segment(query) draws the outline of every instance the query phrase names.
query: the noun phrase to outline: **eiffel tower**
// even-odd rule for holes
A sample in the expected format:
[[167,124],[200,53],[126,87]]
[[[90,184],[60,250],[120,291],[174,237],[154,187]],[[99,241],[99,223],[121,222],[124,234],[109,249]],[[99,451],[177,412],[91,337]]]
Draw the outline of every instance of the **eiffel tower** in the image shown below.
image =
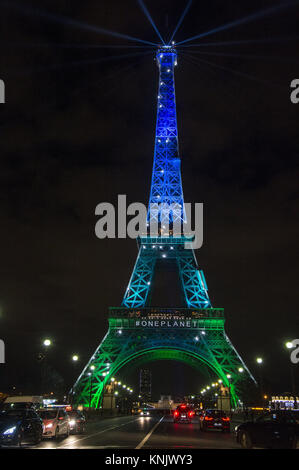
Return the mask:
[[[224,329],[224,309],[212,307],[203,271],[199,269],[194,252],[190,244],[192,238],[174,232],[176,227],[184,224],[186,219],[180,169],[181,163],[179,155],[174,76],[174,70],[177,63],[177,53],[174,46],[164,45],[157,49],[156,57],[159,70],[159,84],[154,158],[147,224],[149,228],[138,240],[138,255],[121,307],[109,307],[109,327],[107,333],[77,380],[72,390],[73,402],[88,407],[100,407],[105,386],[125,365],[131,363],[137,366],[152,360],[171,359],[184,362],[200,371],[203,365],[209,368],[225,387],[229,388],[232,405],[237,406],[243,382],[255,380],[227,336]],[[151,307],[151,294],[155,271],[163,262],[172,263],[178,270],[185,308]],[[150,228],[155,222],[158,228],[156,235],[152,235]],[[173,210],[168,212],[165,208],[172,206]],[[163,234],[167,224],[168,234]]]

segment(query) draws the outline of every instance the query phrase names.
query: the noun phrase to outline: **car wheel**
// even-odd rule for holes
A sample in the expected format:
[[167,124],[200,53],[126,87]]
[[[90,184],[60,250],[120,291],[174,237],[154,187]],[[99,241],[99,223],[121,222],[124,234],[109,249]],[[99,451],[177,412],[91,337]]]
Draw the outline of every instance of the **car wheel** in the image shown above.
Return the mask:
[[65,436],[66,438],[69,437],[70,433],[69,425],[68,427],[67,425],[67,430]]
[[40,443],[42,439],[42,431],[38,431],[34,441],[35,446],[36,445]]
[[242,432],[240,439],[241,447],[245,449],[251,449],[252,447],[252,441],[250,435],[246,432]]
[[294,436],[292,440],[290,442],[289,448],[292,449],[296,449],[297,447],[297,436]]
[[22,437],[23,439],[22,432],[20,431],[18,431],[18,433],[15,439],[14,445],[15,444],[17,446],[21,447],[22,445]]
[[59,429],[57,425],[55,432],[54,439],[57,440],[58,440],[60,436],[59,431]]

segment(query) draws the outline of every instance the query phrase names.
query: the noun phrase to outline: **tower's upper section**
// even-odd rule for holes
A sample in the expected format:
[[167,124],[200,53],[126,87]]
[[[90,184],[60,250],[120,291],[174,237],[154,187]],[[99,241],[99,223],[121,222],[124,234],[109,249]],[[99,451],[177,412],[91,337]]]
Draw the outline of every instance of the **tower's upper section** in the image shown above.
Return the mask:
[[[171,224],[175,222],[183,222],[184,216],[184,207],[183,194],[181,180],[176,108],[174,73],[174,69],[177,64],[177,54],[174,45],[160,46],[157,51],[156,56],[159,69],[159,82],[157,106],[157,116],[155,142],[155,149],[150,200],[148,220],[154,220],[159,223]],[[165,205],[175,207],[174,211],[170,212],[165,209]]]
[[167,45],[165,46],[163,45],[158,48],[156,55],[158,64],[159,67],[164,66],[172,67],[177,65],[177,54],[176,49],[174,45]]

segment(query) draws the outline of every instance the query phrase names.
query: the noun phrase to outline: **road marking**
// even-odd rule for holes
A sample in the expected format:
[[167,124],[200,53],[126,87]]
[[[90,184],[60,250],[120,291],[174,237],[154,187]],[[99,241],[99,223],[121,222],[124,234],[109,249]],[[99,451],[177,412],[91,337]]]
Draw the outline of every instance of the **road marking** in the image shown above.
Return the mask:
[[164,418],[164,415],[159,421],[159,422],[155,424],[153,428],[151,430],[138,445],[135,449],[139,449],[143,447],[143,446],[150,437],[155,430],[159,425]]
[[88,439],[92,437],[114,429],[116,429],[131,423],[141,418],[137,418],[117,426],[113,426],[109,428],[106,428],[100,431],[89,435],[82,438],[76,439],[73,440],[63,445],[57,446],[57,448],[63,448],[78,442]]

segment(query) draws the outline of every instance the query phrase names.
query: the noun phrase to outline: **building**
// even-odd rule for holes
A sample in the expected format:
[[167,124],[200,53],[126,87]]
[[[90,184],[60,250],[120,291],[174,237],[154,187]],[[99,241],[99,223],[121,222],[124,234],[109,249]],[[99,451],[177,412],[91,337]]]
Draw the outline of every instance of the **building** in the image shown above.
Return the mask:
[[140,370],[139,391],[139,395],[141,396],[141,400],[145,402],[147,402],[151,400],[152,377],[151,372],[151,371],[147,369],[142,369]]

